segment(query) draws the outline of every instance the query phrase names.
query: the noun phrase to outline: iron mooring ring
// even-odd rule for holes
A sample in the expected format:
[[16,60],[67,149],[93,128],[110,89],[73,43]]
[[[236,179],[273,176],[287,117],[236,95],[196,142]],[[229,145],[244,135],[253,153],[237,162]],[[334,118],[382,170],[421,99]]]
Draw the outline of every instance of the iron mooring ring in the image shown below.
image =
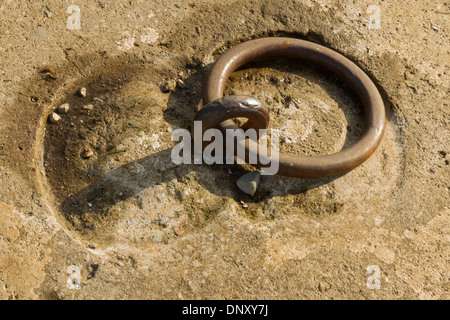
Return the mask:
[[[360,165],[372,155],[381,141],[385,125],[385,110],[383,101],[375,85],[367,75],[354,63],[342,55],[332,50],[318,44],[298,39],[279,37],[271,37],[244,42],[227,51],[219,57],[210,71],[204,86],[203,101],[203,106],[223,97],[223,92],[227,81],[232,72],[241,66],[255,59],[272,57],[298,59],[321,67],[337,76],[354,91],[364,107],[365,113],[365,123],[364,130],[359,140],[349,147],[331,155],[315,156],[301,156],[279,153],[279,175],[306,178],[315,178],[333,176],[345,173]],[[217,124],[217,128],[222,130],[238,128],[232,119],[228,119]],[[246,144],[246,153],[251,152]]]

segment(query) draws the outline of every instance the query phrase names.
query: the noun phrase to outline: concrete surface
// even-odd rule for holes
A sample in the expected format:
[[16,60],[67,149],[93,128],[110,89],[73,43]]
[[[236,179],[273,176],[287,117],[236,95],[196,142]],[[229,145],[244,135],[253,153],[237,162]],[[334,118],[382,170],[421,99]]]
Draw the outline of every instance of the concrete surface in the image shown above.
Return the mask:
[[[196,1],[15,1],[7,0],[0,3],[0,180],[0,299],[449,299],[449,151],[449,5],[440,1],[357,1],[310,0]],[[321,43],[349,57],[373,78],[385,101],[388,120],[384,139],[374,155],[361,166],[347,174],[334,178],[309,180],[263,176],[254,198],[247,196],[236,187],[236,181],[249,168],[236,166],[175,165],[170,161],[171,131],[189,127],[200,102],[202,86],[209,68],[221,52],[242,41],[268,36],[286,35]],[[251,94],[266,104],[271,112],[271,128],[281,129],[281,150],[298,154],[313,155],[333,153],[355,141],[363,127],[361,108],[352,93],[332,76],[310,66],[286,60],[259,61],[233,73],[225,93]],[[71,107],[57,124],[47,123],[47,115],[66,101]],[[167,81],[182,79],[186,85],[166,93],[160,88]],[[76,95],[80,87],[87,87],[87,97]],[[82,108],[92,103],[92,111]]]

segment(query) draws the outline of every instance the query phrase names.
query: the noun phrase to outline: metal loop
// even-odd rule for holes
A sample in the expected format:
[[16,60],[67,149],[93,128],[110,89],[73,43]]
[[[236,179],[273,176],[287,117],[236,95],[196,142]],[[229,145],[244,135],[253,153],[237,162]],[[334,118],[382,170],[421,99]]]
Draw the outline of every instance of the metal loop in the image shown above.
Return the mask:
[[246,130],[251,128],[257,130],[267,128],[269,123],[269,111],[264,107],[260,101],[252,97],[243,95],[234,95],[232,96],[228,96],[212,101],[202,108],[195,116],[194,121],[202,121],[203,132],[211,128],[217,128],[220,123],[227,120],[240,117],[244,117],[249,120],[240,129]]
[[[299,156],[280,153],[279,158],[279,169],[278,174],[289,176],[307,178],[314,178],[338,175],[349,171],[361,164],[372,155],[381,141],[385,125],[385,111],[382,99],[376,87],[369,77],[355,64],[337,52],[317,44],[302,40],[282,37],[278,38],[264,38],[250,41],[240,44],[226,52],[218,59],[210,71],[204,87],[203,105],[207,106],[210,102],[222,98],[225,85],[231,73],[241,66],[255,59],[270,57],[282,57],[302,60],[320,66],[333,73],[346,83],[357,95],[364,107],[365,113],[365,128],[359,140],[351,146],[334,154],[314,157]],[[238,129],[232,120],[226,120],[217,125],[221,129],[227,128]]]

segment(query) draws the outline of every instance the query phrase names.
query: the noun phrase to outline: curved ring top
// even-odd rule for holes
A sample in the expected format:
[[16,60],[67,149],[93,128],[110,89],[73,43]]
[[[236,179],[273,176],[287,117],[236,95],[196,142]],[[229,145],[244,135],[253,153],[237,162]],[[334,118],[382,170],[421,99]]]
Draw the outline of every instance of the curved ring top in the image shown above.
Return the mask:
[[[278,174],[282,175],[307,178],[314,178],[338,175],[349,171],[362,163],[373,154],[380,142],[384,131],[385,123],[385,111],[383,101],[375,85],[371,80],[358,66],[342,55],[321,45],[299,39],[278,37],[273,38],[263,38],[242,43],[224,53],[216,62],[210,71],[204,87],[203,100],[203,106],[222,97],[225,85],[231,73],[241,66],[255,59],[270,57],[282,57],[302,60],[319,66],[333,73],[346,83],[357,95],[364,107],[365,113],[365,127],[360,139],[350,147],[330,155],[308,157],[280,153],[279,158],[279,169]],[[226,120],[219,125],[223,128],[237,128],[233,120]]]

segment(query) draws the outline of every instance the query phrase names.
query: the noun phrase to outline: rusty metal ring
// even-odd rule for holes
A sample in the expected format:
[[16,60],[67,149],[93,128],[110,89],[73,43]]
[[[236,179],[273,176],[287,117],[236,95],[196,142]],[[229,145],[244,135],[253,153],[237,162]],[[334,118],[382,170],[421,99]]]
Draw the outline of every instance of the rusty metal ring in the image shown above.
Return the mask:
[[266,107],[264,107],[260,101],[250,96],[240,95],[230,95],[213,101],[199,110],[199,111],[194,118],[194,121],[202,121],[202,130],[205,131],[211,128],[214,128],[223,121],[240,117],[244,117],[248,119],[246,123],[240,127],[241,129],[246,130],[251,128],[256,130],[265,129],[268,127],[270,116]]
[[[365,113],[365,125],[364,130],[359,140],[349,147],[336,153],[329,155],[308,157],[279,153],[279,169],[278,174],[288,176],[307,178],[314,178],[332,176],[348,172],[361,164],[372,155],[381,141],[385,125],[385,110],[383,101],[375,85],[371,80],[358,66],[342,55],[321,45],[298,39],[279,37],[281,38],[263,38],[242,43],[224,53],[216,62],[210,71],[204,87],[203,106],[223,97],[223,92],[227,81],[232,72],[241,66],[255,59],[271,57],[281,57],[302,60],[319,66],[333,73],[346,83],[356,94],[364,107]],[[221,129],[227,128],[236,129],[235,123],[231,120],[226,120],[217,125]]]

